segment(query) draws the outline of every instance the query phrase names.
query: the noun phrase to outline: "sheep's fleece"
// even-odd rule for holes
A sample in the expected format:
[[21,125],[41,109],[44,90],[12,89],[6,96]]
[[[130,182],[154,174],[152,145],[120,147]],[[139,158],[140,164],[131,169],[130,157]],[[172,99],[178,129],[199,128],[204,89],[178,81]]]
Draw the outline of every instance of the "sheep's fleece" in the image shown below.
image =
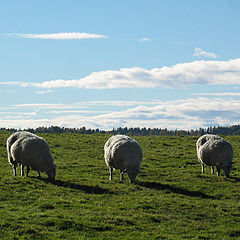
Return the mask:
[[55,178],[56,170],[56,166],[50,152],[50,149],[47,143],[44,139],[37,137],[24,137],[26,138],[21,138],[14,142],[11,148],[11,154],[13,158],[13,161],[26,166],[30,167],[34,170],[41,172],[46,172],[47,175],[50,180],[54,180]]
[[206,135],[202,135],[201,138],[200,136],[196,143],[197,150],[197,152],[200,147],[201,146],[206,142],[210,140],[224,139],[222,137],[217,135],[211,134],[204,134]]
[[210,140],[206,142],[201,146],[200,147],[198,151],[198,157],[201,164],[203,165],[205,164],[212,167],[216,166],[217,170],[218,176],[220,175],[220,170],[223,169],[226,176],[229,177],[232,168],[233,160],[234,152],[233,154],[233,149],[231,143],[228,142],[223,139],[217,139],[215,140]]
[[116,135],[111,137],[110,137],[105,144],[104,149],[104,153],[105,161],[110,170],[110,180],[112,180],[112,170],[115,169],[115,170],[120,169],[121,176],[121,180],[123,180],[123,175],[125,171],[127,173],[130,180],[130,182],[135,182],[135,179],[137,175],[140,171],[140,166],[142,159],[142,154],[143,156],[142,150],[138,142],[131,138],[127,136],[123,135]]
[[11,147],[15,141],[21,138],[28,137],[38,137],[38,136],[32,133],[25,131],[19,131],[17,132],[16,132],[10,135],[10,136],[7,140],[6,144],[7,148],[7,151],[9,163],[13,165],[14,164],[10,149],[11,149]]

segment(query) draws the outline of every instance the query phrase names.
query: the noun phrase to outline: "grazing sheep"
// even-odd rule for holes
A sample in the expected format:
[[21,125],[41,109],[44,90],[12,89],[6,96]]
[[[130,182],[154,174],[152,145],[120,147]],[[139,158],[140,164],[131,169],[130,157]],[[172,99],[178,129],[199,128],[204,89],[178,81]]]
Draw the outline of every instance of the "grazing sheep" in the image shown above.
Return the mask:
[[104,156],[107,166],[109,166],[110,176],[110,180],[112,180],[113,176],[112,178],[113,169],[115,170],[120,169],[120,179],[122,180],[124,179],[124,175],[125,171],[127,173],[131,183],[134,183],[137,175],[140,171],[140,166],[142,159],[142,154],[143,156],[142,150],[138,142],[131,138],[127,136],[123,135],[117,135],[110,137],[105,144],[104,149]]
[[[15,177],[16,175],[16,169],[18,165],[18,163],[14,162],[10,151],[11,147],[14,143],[16,141],[21,138],[30,137],[38,137],[38,136],[32,133],[25,131],[19,131],[10,135],[10,137],[8,138],[6,143],[7,149],[8,160],[9,162],[13,167],[13,173]],[[24,165],[21,165],[21,175],[24,176]],[[29,170],[29,168],[27,172],[28,174]],[[39,171],[39,175],[40,177],[40,173]]]
[[217,170],[217,175],[220,176],[220,171],[222,168],[224,172],[227,177],[229,177],[232,168],[233,160],[233,149],[231,143],[228,142],[223,139],[217,139],[215,140],[210,140],[206,142],[201,146],[199,147],[198,152],[198,158],[200,162],[202,165],[202,172],[204,172],[204,164],[205,164],[212,167],[216,166]]
[[42,138],[32,136],[34,137],[27,137],[21,138],[15,141],[11,147],[10,151],[14,163],[19,164],[27,166],[27,176],[28,174],[30,166],[33,170],[35,170],[39,172],[45,172],[48,176],[49,180],[55,180],[56,170],[56,166],[53,159],[51,155],[49,146],[46,141]]
[[[206,134],[200,137],[199,138],[196,143],[197,155],[199,162],[201,162],[199,158],[199,148],[205,143],[210,140],[212,140],[223,139],[223,138],[217,135],[211,134]],[[211,173],[214,174],[214,166],[211,166]],[[205,172],[204,165],[203,163],[202,165],[202,173],[204,173]]]

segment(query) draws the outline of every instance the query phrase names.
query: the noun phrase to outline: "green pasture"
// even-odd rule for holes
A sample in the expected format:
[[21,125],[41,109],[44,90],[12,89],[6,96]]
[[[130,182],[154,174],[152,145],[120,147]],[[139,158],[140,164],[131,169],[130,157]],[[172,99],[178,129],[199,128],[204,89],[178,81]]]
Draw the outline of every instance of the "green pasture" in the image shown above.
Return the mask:
[[57,165],[56,183],[48,183],[46,174],[42,173],[42,179],[37,178],[38,173],[30,170],[30,177],[21,177],[19,168],[17,177],[13,176],[11,167],[7,160],[6,147],[6,141],[11,132],[0,131],[0,240],[36,239],[50,240],[65,239],[171,239],[240,239],[240,158],[239,154],[240,146],[240,136],[229,136],[224,138],[232,143],[235,155],[234,160],[234,168],[231,174],[232,178],[228,179],[222,173],[220,177],[210,174],[210,169],[206,168],[206,173],[202,174],[200,165],[197,161],[195,144],[198,137],[152,136],[132,136],[141,144],[144,155],[142,165],[142,172],[137,178],[138,184],[130,184],[127,177],[121,183],[119,171],[114,172],[114,181],[109,181],[109,171],[104,161],[103,152],[103,145],[111,135],[105,134],[82,135],[73,133],[55,134],[39,134],[49,142],[51,151]]

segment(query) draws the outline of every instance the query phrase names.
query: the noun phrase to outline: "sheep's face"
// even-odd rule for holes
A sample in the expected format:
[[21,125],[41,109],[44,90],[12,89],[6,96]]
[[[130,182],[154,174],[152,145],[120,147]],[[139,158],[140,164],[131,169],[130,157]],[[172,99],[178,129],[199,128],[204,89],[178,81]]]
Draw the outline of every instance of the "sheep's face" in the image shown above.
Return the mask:
[[232,165],[227,165],[229,166],[224,166],[223,169],[226,176],[226,177],[230,177],[230,173],[232,169]]
[[230,177],[230,173],[232,169],[232,166],[233,162],[223,162],[222,169],[223,169],[226,176],[229,177]]
[[55,180],[56,172],[56,165],[54,165],[53,169],[51,171],[47,172],[48,178],[50,181],[54,181]]
[[138,169],[127,169],[126,171],[128,175],[130,183],[136,183],[136,177],[137,175],[140,171],[139,167]]
[[128,172],[129,182],[132,183],[136,183],[136,178],[137,174],[129,174]]

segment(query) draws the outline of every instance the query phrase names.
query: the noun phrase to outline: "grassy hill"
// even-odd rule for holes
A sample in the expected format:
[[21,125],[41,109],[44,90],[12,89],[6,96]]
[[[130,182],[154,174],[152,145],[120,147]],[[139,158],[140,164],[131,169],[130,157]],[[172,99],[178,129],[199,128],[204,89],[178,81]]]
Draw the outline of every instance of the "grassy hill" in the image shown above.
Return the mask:
[[225,239],[240,239],[240,178],[239,174],[240,164],[239,154],[240,144],[240,136],[234,136],[224,137],[233,144],[235,155],[234,159],[236,163],[229,180],[223,174],[219,177],[210,174],[210,169],[206,168],[206,174],[201,174],[201,165],[197,162],[195,144],[198,137],[137,136],[132,138],[137,140],[142,147],[144,154],[142,165],[142,173],[137,177],[139,184],[129,184],[127,177],[121,183],[119,171],[114,172],[114,180],[109,182],[109,172],[103,157],[103,146],[110,135],[104,134],[83,135],[79,134],[41,134],[48,142],[57,167],[56,183],[48,183],[46,174],[42,173],[42,179],[37,179],[37,172],[30,171],[30,177],[21,177],[19,168],[17,177],[13,177],[12,169],[7,160],[6,149],[6,140],[11,133],[4,131],[0,131],[0,239],[100,239]]

